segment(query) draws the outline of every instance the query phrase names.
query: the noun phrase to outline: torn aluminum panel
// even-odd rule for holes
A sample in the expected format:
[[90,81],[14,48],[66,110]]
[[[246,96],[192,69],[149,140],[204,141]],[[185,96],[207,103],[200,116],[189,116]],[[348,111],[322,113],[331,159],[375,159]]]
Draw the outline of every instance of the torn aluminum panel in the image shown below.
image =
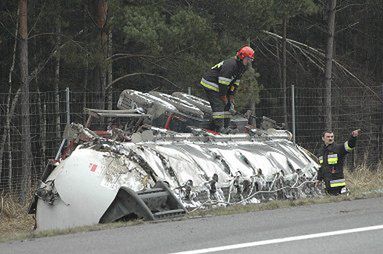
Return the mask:
[[184,214],[186,209],[191,210],[219,205],[257,203],[274,199],[292,199],[321,194],[312,184],[319,166],[305,152],[288,139],[289,133],[285,131],[251,131],[247,134],[218,135],[196,130],[192,133],[179,134],[156,128],[150,129],[150,139],[137,139],[138,143],[128,142],[119,142],[102,138],[76,124],[76,131],[87,133],[87,139],[72,150],[68,157],[59,163],[48,176],[37,192],[36,207],[37,230],[56,229],[89,225],[133,218],[160,219]]

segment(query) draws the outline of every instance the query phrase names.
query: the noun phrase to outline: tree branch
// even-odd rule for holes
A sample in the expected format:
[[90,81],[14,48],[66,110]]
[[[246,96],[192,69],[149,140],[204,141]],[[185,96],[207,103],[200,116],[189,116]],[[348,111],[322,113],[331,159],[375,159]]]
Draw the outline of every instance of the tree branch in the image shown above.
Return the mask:
[[37,17],[35,22],[31,28],[31,29],[28,33],[28,38],[29,36],[29,35],[33,30],[36,26],[41,16],[41,12],[42,13],[46,3],[44,0],[44,3]]
[[110,83],[106,86],[106,90],[110,89],[111,86],[115,83],[119,81],[128,77],[140,75],[145,75],[158,77],[165,80],[171,84],[179,89],[182,89],[176,85],[176,84],[172,82],[168,79],[162,76],[156,74],[150,73],[131,73],[133,74],[128,74],[120,77],[114,80],[114,81]]
[[[334,58],[332,61],[340,68],[353,78],[360,84],[364,87],[368,89],[379,101],[383,102],[383,101],[378,94],[363,82],[355,75],[352,73],[345,67],[337,61]],[[325,54],[319,50],[311,47],[307,45],[291,39],[287,39],[287,42],[296,47],[302,47],[308,50],[310,50],[318,54],[323,57],[325,57]],[[282,39],[282,37],[274,33],[268,31],[262,30],[262,32],[275,38]]]
[[352,6],[364,6],[367,4],[363,3],[365,4],[349,4],[344,6],[337,9],[336,8],[336,12],[339,12],[343,10]]
[[106,61],[111,61],[111,60],[113,61],[126,58],[133,57],[141,57],[156,58],[154,57],[149,55],[139,54],[122,53],[117,53],[112,55],[107,58],[106,57]]
[[27,38],[30,39],[41,36],[46,35],[56,35],[56,33],[42,33],[40,34],[36,34],[30,37]]
[[337,34],[341,32],[354,26],[360,23],[358,22],[360,21],[356,22],[345,27],[335,32],[335,34]]

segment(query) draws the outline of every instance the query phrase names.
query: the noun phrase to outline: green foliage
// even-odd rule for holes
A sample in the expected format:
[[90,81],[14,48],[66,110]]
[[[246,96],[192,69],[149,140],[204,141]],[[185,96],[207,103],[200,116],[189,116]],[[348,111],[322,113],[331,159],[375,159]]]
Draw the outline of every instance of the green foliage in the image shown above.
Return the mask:
[[316,13],[319,9],[319,7],[312,1],[314,0],[274,0],[273,3],[273,7],[275,11],[277,18],[281,19],[286,16],[286,17],[290,18],[295,16],[299,14],[311,14]]
[[[192,86],[210,64],[207,60],[219,56],[219,46],[216,33],[212,30],[211,25],[208,21],[191,10],[179,8],[174,8],[171,16],[168,12],[164,12],[164,5],[143,5],[126,6],[123,12],[117,10],[121,15],[113,19],[112,25],[115,31],[121,34],[124,49],[135,54],[139,53],[147,57],[145,61],[129,59],[126,62],[135,62],[133,69],[130,71],[138,71],[144,68],[146,72],[160,73],[167,72],[167,77],[182,87]],[[145,88],[151,85],[149,85],[144,83]],[[119,26],[115,26],[118,22]]]
[[161,35],[168,34],[169,30],[166,25],[164,21],[164,17],[157,11],[155,7],[150,6],[142,8],[143,7],[137,7],[126,7],[121,25],[125,40],[125,44],[132,44],[139,49],[147,49],[150,53],[155,54],[162,50],[161,42],[160,44]]
[[241,83],[238,89],[236,97],[236,104],[239,110],[243,111],[254,108],[256,104],[260,102],[259,91],[260,93],[261,87],[262,88],[260,84],[258,83],[257,78],[259,75],[254,68],[250,65],[249,65],[247,70],[241,79]]
[[171,17],[170,26],[170,31],[169,38],[164,38],[164,42],[173,44],[174,42],[174,47],[179,50],[183,50],[189,48],[193,48],[193,50],[187,50],[191,53],[197,49],[200,51],[194,53],[194,55],[198,55],[202,57],[208,57],[215,53],[217,47],[218,49],[218,44],[216,40],[216,36],[215,32],[211,29],[207,21],[203,18],[199,16],[195,13],[191,11],[186,11],[182,10],[177,13]]
[[249,37],[254,37],[257,31],[263,29],[267,29],[274,24],[275,20],[272,14],[272,1],[266,0],[251,0],[247,1],[235,0],[216,0],[212,1],[206,1],[199,3],[198,8],[203,10],[204,17],[210,19],[215,29],[222,35],[227,33],[231,34],[239,40],[246,41]]
[[88,45],[72,42],[74,41],[67,41],[63,47],[61,48],[61,52],[65,52],[64,54],[60,54],[61,59],[67,64],[72,65],[78,66],[79,67],[83,67],[87,65],[94,66],[95,64],[96,63],[100,61],[101,57],[99,52],[95,50],[97,46],[91,47],[94,45],[92,44]]
[[[106,31],[113,31],[113,54],[129,54],[125,57],[114,58],[113,67],[114,79],[133,72],[148,72],[164,76],[184,89],[197,83],[205,70],[217,62],[232,56],[240,46],[250,41],[256,50],[258,69],[262,76],[261,82],[268,87],[278,86],[276,59],[269,59],[259,47],[263,40],[259,30],[279,30],[283,17],[287,17],[289,21],[288,36],[313,47],[324,48],[325,41],[324,23],[318,0],[221,0],[199,1],[165,0],[109,0]],[[72,77],[60,77],[65,85],[82,84],[84,67],[91,73],[96,66],[106,66],[105,56],[100,50],[95,1],[87,0],[49,1],[35,0],[29,2],[29,41],[30,67],[31,71],[39,64],[47,59],[57,44],[57,26],[61,25],[61,68],[71,70]],[[363,64],[367,74],[371,72],[376,77],[381,78],[382,50],[379,46],[383,40],[382,23],[383,11],[381,0],[356,0],[348,7],[346,1],[339,1],[339,8],[346,7],[337,13],[337,54],[357,69]],[[2,69],[1,82],[5,82],[12,58],[13,35],[16,27],[17,1],[2,0],[0,12],[0,47]],[[131,87],[139,87],[145,90],[160,87],[165,90],[174,88],[161,79],[156,82],[153,77],[135,76],[119,81],[114,88]],[[257,98],[259,87],[253,74],[246,73],[255,79],[247,85],[244,76],[238,96]],[[49,90],[54,73],[53,65],[48,64],[45,71],[40,74],[41,89]],[[289,72],[300,72],[299,66],[289,65]],[[304,76],[296,77],[298,83],[311,74],[306,72]],[[249,107],[250,100],[243,98],[244,103],[241,107]],[[274,46],[268,45],[271,53],[276,54]],[[70,78],[71,83],[65,82],[64,78]],[[90,80],[89,84],[95,84],[94,80]],[[292,59],[290,54],[288,62]]]
[[[161,73],[166,72],[169,79],[184,87],[197,83],[204,71],[210,66],[216,62],[234,55],[237,49],[259,34],[259,30],[268,29],[281,21],[276,6],[278,1],[258,0],[241,1],[237,0],[189,1],[187,7],[183,1],[164,1],[151,1],[139,2],[130,0],[127,4],[121,1],[112,1],[113,19],[111,23],[115,31],[121,34],[123,48],[129,52],[138,53],[157,58],[155,62],[156,67],[149,63],[138,60],[126,60],[134,63],[133,72],[143,68],[147,71]],[[315,5],[310,5],[311,1],[305,1],[291,2],[292,7],[286,11],[299,13],[303,12],[308,13],[315,10]],[[257,97],[257,88],[249,93]],[[291,16],[296,15],[292,12]]]

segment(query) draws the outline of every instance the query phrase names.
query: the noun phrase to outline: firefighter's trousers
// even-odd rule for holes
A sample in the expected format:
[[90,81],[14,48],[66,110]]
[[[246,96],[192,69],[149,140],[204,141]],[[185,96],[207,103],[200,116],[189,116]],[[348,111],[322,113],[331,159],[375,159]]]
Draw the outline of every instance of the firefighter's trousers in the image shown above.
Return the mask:
[[219,97],[219,93],[211,90],[205,89],[206,95],[211,107],[213,112],[212,117],[212,130],[220,132],[223,128],[228,128],[230,123],[231,117],[231,113],[228,111],[230,106],[229,104],[225,104]]

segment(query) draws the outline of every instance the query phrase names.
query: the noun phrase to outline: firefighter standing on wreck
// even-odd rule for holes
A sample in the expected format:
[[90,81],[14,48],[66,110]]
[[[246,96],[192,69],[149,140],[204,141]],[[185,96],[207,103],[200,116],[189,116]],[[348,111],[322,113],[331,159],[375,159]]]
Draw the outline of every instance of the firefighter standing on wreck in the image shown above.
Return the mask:
[[246,66],[254,60],[254,50],[248,46],[244,46],[238,50],[235,57],[228,59],[217,64],[207,71],[203,77],[200,83],[203,87],[205,91],[213,112],[212,117],[213,122],[212,130],[222,133],[227,133],[231,130],[228,129],[231,117],[235,112],[234,95],[239,85],[241,77],[246,70]]
[[325,131],[322,136],[322,139],[324,143],[322,147],[318,152],[317,156],[319,160],[321,166],[318,172],[317,183],[317,187],[323,180],[325,184],[326,192],[331,195],[338,195],[347,192],[346,185],[344,177],[343,168],[344,161],[347,154],[352,151],[356,144],[357,137],[360,135],[360,129],[352,131],[350,138],[345,143],[341,144],[336,144],[334,141],[334,135],[332,131]]

